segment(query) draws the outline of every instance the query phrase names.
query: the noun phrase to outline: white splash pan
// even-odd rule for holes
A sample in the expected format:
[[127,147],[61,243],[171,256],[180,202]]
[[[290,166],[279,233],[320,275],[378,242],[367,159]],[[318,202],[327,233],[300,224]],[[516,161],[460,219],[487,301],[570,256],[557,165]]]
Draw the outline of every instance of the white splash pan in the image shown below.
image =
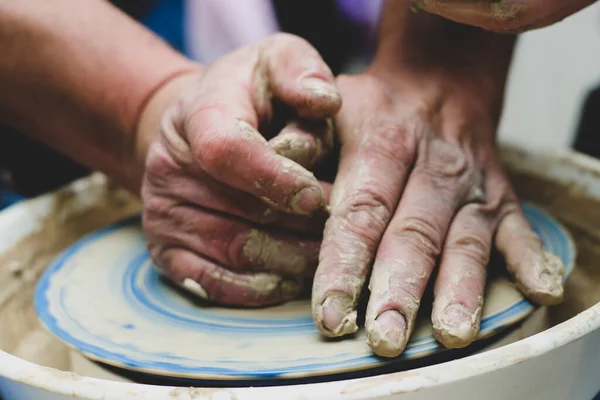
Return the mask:
[[[600,390],[600,301],[600,279],[589,282],[589,277],[572,277],[581,284],[569,296],[568,304],[559,307],[562,313],[567,313],[562,322],[536,334],[500,347],[458,360],[403,372],[358,379],[314,384],[275,387],[223,389],[207,388],[180,388],[144,385],[83,376],[72,372],[70,351],[42,329],[36,318],[32,302],[33,289],[40,274],[56,254],[82,235],[137,211],[139,205],[123,192],[115,188],[101,175],[92,175],[62,190],[13,206],[0,214],[0,349],[0,395],[6,400],[59,400],[72,398],[101,400],[193,400],[256,400],[260,399],[305,400],[319,399],[334,400],[392,399],[411,400],[443,399],[448,400],[483,399],[489,400],[522,399],[591,400]],[[566,151],[530,153],[514,148],[504,147],[503,152],[505,160],[512,170],[528,172],[564,186],[563,197],[576,192],[598,202],[600,215],[600,162]],[[600,238],[595,232],[589,232],[590,237]],[[579,221],[580,228],[591,221]]]

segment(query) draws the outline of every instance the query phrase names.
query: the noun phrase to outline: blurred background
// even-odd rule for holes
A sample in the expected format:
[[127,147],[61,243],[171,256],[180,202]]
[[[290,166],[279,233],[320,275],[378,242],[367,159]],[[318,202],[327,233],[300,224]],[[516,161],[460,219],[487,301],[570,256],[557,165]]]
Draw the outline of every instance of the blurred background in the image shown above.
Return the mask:
[[[600,105],[599,94],[593,92],[600,87],[600,2],[599,2],[553,26],[523,34],[515,54],[508,88],[505,111],[500,131],[503,140],[537,148],[544,147],[566,147],[574,145],[580,147],[589,141],[585,150],[600,157],[600,149],[598,145],[600,138]],[[585,114],[585,122],[582,115],[587,100],[594,110],[588,109]],[[580,131],[585,140],[575,140]]]
[[[500,128],[500,140],[534,148],[570,147],[600,158],[600,2],[585,10],[551,27],[523,34],[519,42],[509,80],[504,116]],[[220,20],[216,8],[226,3],[245,4],[235,0],[208,1],[188,0],[111,0],[114,4],[158,34],[180,51],[201,62],[211,62],[226,47],[235,45],[234,34],[252,41],[274,29],[301,35],[314,45],[336,73],[359,69],[368,60],[372,36],[372,28],[377,18],[380,0],[251,0],[269,6],[272,12],[271,19],[257,22],[263,28],[245,31],[247,21],[258,21],[242,7],[235,13],[225,13],[227,21]],[[0,192],[0,208],[24,196],[32,196],[52,190],[89,172],[42,145],[33,142],[7,128],[0,127]],[[219,24],[238,27],[221,35],[221,43],[206,39],[205,29],[219,29]],[[32,161],[45,164],[45,169],[31,168]],[[209,3],[216,5],[214,10],[208,7]]]

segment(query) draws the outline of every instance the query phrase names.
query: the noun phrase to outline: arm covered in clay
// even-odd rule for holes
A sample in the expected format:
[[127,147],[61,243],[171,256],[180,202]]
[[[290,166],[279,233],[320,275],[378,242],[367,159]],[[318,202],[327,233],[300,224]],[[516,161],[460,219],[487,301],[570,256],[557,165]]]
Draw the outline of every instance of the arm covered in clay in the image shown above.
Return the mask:
[[145,154],[136,154],[136,126],[143,108],[150,97],[163,83],[185,72],[198,70],[198,66],[179,54],[146,29],[105,1],[95,0],[0,0],[0,121],[51,146],[90,168],[103,171],[135,191],[140,187]]
[[365,73],[339,77],[337,82],[345,102],[335,121],[342,147],[339,171],[331,191],[331,216],[326,224],[318,267],[313,287],[313,314],[317,328],[326,336],[340,337],[357,331],[357,302],[365,284],[370,291],[365,320],[367,342],[379,356],[395,357],[403,352],[415,326],[416,317],[428,283],[435,277],[432,323],[436,337],[445,347],[458,348],[469,345],[479,333],[487,266],[493,246],[502,253],[519,286],[529,298],[541,304],[554,304],[562,300],[562,265],[557,257],[545,252],[540,239],[529,226],[496,152],[496,131],[502,110],[505,82],[516,37],[488,32],[425,13],[413,13],[408,2],[389,0],[384,9],[375,61]]
[[413,3],[415,8],[427,11],[460,23],[471,25],[498,32],[523,32],[552,25],[592,4],[598,0],[417,0]]

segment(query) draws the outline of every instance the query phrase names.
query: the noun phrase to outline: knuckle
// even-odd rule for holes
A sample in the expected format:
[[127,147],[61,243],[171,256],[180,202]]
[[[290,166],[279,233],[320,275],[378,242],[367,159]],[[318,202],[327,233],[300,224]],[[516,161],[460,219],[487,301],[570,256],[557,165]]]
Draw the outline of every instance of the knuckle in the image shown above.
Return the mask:
[[164,199],[159,196],[149,196],[144,199],[142,222],[143,223],[143,227],[147,234],[152,236],[153,238],[160,234],[165,229],[165,218],[168,214],[169,210],[172,206],[171,202]]
[[464,150],[459,146],[439,138],[434,138],[426,141],[423,152],[421,167],[434,181],[444,184],[450,179],[454,180],[463,178],[468,175],[472,168],[473,162]]
[[408,217],[398,223],[397,228],[393,229],[392,234],[403,243],[405,243],[415,251],[431,259],[436,259],[441,252],[442,246],[442,236],[438,228],[431,223],[428,218],[418,217]]
[[159,133],[160,140],[159,140],[154,143],[160,143],[174,160],[181,162],[185,162],[189,161],[190,147],[186,139],[182,136],[185,132],[178,123],[179,122],[175,116],[176,111],[173,109],[164,114],[161,119]]
[[444,251],[462,255],[473,261],[473,265],[477,265],[482,267],[486,266],[489,258],[491,249],[490,244],[480,236],[469,234],[467,233],[447,243]]
[[178,169],[178,166],[171,156],[168,151],[160,141],[156,141],[151,145],[146,158],[145,167],[147,175],[145,176],[153,183],[166,183],[175,175]]
[[166,209],[165,220],[167,223],[173,227],[173,233],[178,237],[188,236],[189,237],[195,237],[199,240],[203,240],[204,231],[201,227],[198,211],[194,208],[183,205],[176,205]]
[[499,196],[486,204],[484,209],[490,214],[495,216],[498,225],[504,221],[521,221],[525,217],[521,217],[523,212],[519,201],[514,192],[508,190],[501,196]]
[[195,208],[183,205],[179,205],[160,199],[153,200],[149,198],[144,207],[144,229],[147,235],[153,239],[154,241],[163,245],[168,244],[191,245],[195,247],[207,239],[207,232],[203,225],[201,216]]
[[361,150],[372,155],[378,155],[385,159],[392,160],[400,160],[407,164],[411,164],[414,158],[416,145],[416,141],[411,129],[400,121],[392,119],[378,118],[377,119],[366,122],[364,130],[368,130],[371,134],[363,136],[360,146]]
[[364,238],[370,238],[375,233],[383,232],[392,216],[392,206],[386,198],[373,190],[369,189],[367,190],[362,190],[350,196],[338,206],[334,212],[334,216],[342,219],[345,224],[345,228]]

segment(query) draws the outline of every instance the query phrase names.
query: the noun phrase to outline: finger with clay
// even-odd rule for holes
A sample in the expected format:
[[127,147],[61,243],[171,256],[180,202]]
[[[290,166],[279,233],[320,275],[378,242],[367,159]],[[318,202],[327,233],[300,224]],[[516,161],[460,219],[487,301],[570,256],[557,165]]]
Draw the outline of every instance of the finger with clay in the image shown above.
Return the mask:
[[341,99],[331,72],[313,48],[306,41],[290,35],[278,34],[260,43],[240,49],[224,57],[173,89],[165,88],[163,94],[158,93],[141,123],[141,129],[160,128],[156,139],[144,142],[149,147],[143,189],[144,211],[143,222],[151,254],[156,263],[175,281],[203,294],[209,300],[228,305],[259,306],[275,304],[295,298],[301,291],[305,277],[311,276],[316,266],[330,188],[329,184],[317,180],[312,172],[333,148],[333,133],[331,121],[341,106]]

